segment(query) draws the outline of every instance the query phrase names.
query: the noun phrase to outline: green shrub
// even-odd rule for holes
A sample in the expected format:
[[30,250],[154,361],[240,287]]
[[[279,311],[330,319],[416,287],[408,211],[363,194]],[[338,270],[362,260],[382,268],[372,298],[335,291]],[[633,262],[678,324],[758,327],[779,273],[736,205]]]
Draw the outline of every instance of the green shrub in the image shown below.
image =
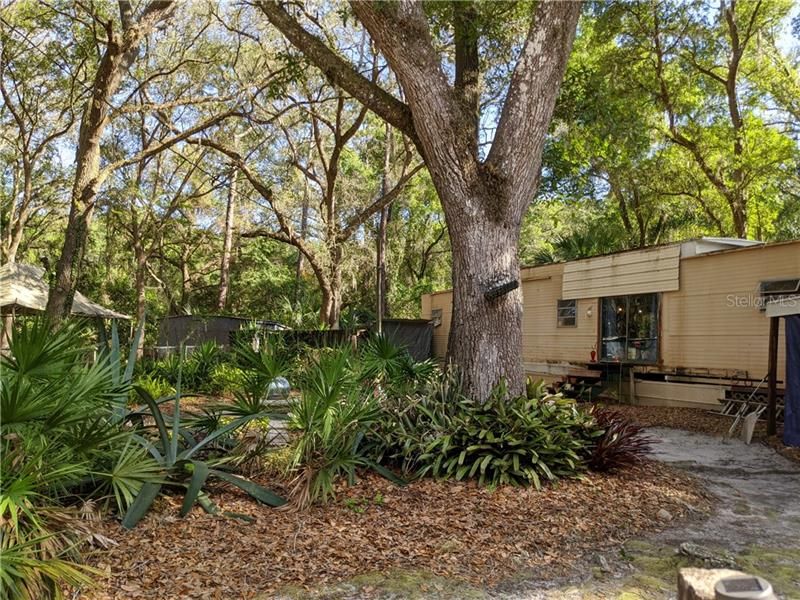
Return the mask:
[[223,357],[220,347],[213,341],[207,341],[195,347],[186,360],[184,360],[184,365],[182,376],[185,377],[185,389],[200,392],[211,392],[212,374],[215,367],[222,361]]
[[504,484],[541,486],[542,481],[574,476],[585,469],[585,456],[597,431],[592,417],[578,408],[574,402],[555,395],[543,395],[533,398],[508,396],[501,385],[485,403],[476,402],[463,394],[459,376],[452,371],[423,393],[403,398],[386,398],[380,422],[372,436],[372,447],[377,457],[397,461],[408,471],[413,471],[417,475],[457,479],[476,478],[480,484],[495,486]]
[[236,377],[230,372],[226,373],[219,368],[229,366],[226,362],[227,356],[214,341],[207,341],[197,346],[190,352],[182,350],[158,360],[145,362],[140,369],[140,379],[147,377],[164,380],[172,386],[176,387],[179,374],[181,378],[181,386],[184,391],[203,393],[217,393],[225,391],[222,386],[226,384],[234,385],[226,380],[226,376]]
[[232,364],[223,362],[215,366],[211,372],[210,383],[210,392],[217,393],[231,394],[240,390],[244,387],[246,375],[244,370]]
[[437,376],[439,372],[435,362],[429,359],[421,362],[416,362],[406,349],[396,345],[383,334],[372,335],[359,349],[358,358],[358,377],[366,384],[380,385],[390,395],[400,395],[413,392],[430,382]]
[[[171,396],[175,394],[175,387],[166,380],[161,377],[150,375],[141,375],[136,381],[135,385],[147,391],[153,398],[162,398],[167,396]],[[136,402],[140,401],[138,396],[132,389],[131,394],[131,401]]]
[[173,386],[177,385],[178,376],[180,371],[181,376],[185,378],[185,374],[183,371],[183,366],[179,354],[171,354],[161,359],[154,362],[149,366],[149,371],[145,372],[152,377],[162,379],[166,381]]
[[80,564],[80,551],[89,534],[86,524],[77,515],[76,503],[91,500],[102,509],[114,499],[118,510],[125,510],[142,487],[160,477],[160,468],[133,439],[131,432],[122,425],[129,388],[127,382],[134,365],[130,359],[124,375],[120,373],[118,339],[92,366],[85,363],[90,351],[83,345],[80,323],[71,322],[54,331],[45,320],[22,321],[15,330],[8,354],[0,365],[0,451],[2,475],[0,479],[0,548],[3,564],[0,575],[3,591],[8,597],[43,598],[60,597],[62,585],[85,585],[96,572]]
[[367,341],[359,347],[359,363],[360,371],[359,376],[363,379],[381,383],[385,383],[405,376],[405,369],[411,360],[406,350],[392,343],[386,335],[376,334],[369,337]]

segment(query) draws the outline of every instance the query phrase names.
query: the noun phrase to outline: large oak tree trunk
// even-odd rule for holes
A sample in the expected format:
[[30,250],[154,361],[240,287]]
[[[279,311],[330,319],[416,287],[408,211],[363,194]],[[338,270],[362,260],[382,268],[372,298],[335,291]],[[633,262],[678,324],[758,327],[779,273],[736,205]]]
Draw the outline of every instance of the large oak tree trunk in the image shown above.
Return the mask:
[[[486,293],[491,287],[505,283],[519,281],[518,242],[519,230],[504,223],[498,223],[485,216],[476,215],[468,218],[451,218],[449,226],[451,232],[452,253],[453,311],[448,347],[448,359],[452,359],[464,373],[471,390],[480,398],[486,398],[501,380],[505,380],[510,390],[520,392],[525,384],[521,363],[522,349],[522,295],[520,287],[498,297],[487,298]],[[452,234],[454,229],[459,230],[457,235]]]
[[531,14],[530,28],[515,65],[489,153],[484,158],[477,147],[480,118],[479,38],[482,30],[478,6],[470,2],[454,2],[455,81],[451,84],[420,1],[372,2],[351,0],[351,8],[389,64],[403,91],[405,103],[366,79],[297,22],[277,0],[259,3],[271,22],[336,84],[340,86],[410,138],[423,156],[444,208],[453,254],[453,320],[451,324],[449,356],[462,369],[467,391],[478,399],[486,399],[495,385],[504,378],[512,394],[523,392],[521,329],[522,305],[519,288],[491,299],[485,295],[492,287],[519,280],[517,249],[522,216],[537,190],[544,142],[571,48],[581,8],[580,2],[539,1]]

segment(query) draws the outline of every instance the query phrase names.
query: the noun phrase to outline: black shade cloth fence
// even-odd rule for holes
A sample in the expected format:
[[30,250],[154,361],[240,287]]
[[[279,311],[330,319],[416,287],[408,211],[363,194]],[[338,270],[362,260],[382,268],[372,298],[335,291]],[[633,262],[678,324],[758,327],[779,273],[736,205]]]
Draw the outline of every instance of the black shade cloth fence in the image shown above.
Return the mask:
[[[171,353],[182,347],[189,350],[211,340],[227,350],[243,337],[251,341],[254,336],[279,335],[288,345],[303,344],[315,347],[332,347],[359,342],[370,335],[372,329],[348,330],[292,330],[274,321],[256,320],[237,317],[188,315],[167,317],[161,320],[156,350],[158,355]],[[382,330],[391,342],[406,349],[416,361],[426,360],[432,356],[433,325],[431,321],[419,319],[384,319]]]

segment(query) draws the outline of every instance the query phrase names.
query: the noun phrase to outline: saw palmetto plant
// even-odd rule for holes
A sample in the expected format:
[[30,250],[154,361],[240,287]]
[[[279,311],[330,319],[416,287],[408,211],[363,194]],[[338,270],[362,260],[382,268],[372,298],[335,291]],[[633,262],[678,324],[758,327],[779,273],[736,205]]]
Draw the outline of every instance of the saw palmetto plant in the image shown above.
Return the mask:
[[60,597],[62,585],[87,585],[95,572],[80,564],[81,549],[92,536],[89,527],[75,514],[80,503],[93,499],[102,506],[125,510],[145,484],[160,477],[160,468],[132,438],[121,422],[129,390],[120,372],[117,352],[103,353],[93,364],[87,364],[88,349],[84,343],[80,323],[69,323],[54,331],[45,320],[22,320],[15,329],[7,355],[2,357],[0,388],[2,476],[0,480],[0,545],[3,554],[2,587],[4,596],[16,598],[41,598]]

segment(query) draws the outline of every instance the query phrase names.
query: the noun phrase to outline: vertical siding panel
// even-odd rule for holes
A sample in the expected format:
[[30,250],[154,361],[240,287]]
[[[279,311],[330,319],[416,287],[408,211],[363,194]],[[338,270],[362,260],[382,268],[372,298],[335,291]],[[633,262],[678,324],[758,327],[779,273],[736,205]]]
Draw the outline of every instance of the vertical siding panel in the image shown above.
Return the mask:
[[597,301],[593,299],[577,300],[576,327],[557,327],[557,301],[561,299],[564,263],[529,269],[523,272],[522,285],[524,302],[523,325],[523,363],[533,363],[586,362],[590,360],[591,350],[596,346],[597,336]]

